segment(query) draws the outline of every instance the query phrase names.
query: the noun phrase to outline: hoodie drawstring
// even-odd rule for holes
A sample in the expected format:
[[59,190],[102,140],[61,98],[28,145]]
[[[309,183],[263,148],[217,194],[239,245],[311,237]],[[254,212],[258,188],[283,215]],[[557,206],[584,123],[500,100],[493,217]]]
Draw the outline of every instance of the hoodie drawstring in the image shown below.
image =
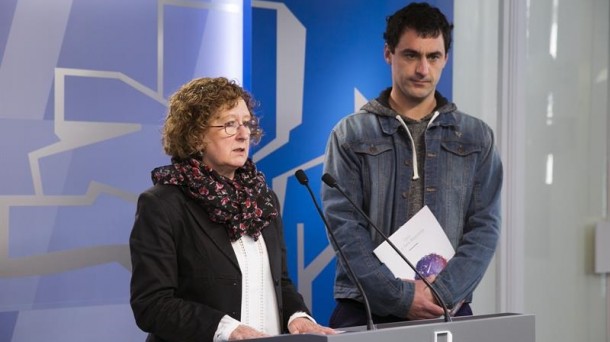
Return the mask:
[[[413,180],[416,180],[420,178],[418,168],[417,156],[417,152],[415,147],[415,143],[411,133],[403,119],[400,115],[396,115],[396,119],[400,122],[406,131],[409,138],[411,142],[412,152],[413,175]],[[427,126],[428,128],[440,113],[437,111],[435,111]]]

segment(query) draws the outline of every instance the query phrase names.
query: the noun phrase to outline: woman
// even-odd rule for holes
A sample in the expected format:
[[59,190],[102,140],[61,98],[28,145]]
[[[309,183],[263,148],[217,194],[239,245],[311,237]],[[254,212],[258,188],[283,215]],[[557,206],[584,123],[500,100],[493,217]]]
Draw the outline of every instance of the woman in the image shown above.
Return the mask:
[[217,341],[246,339],[286,333],[312,333],[333,334],[333,330],[316,324],[287,274],[282,224],[277,197],[267,186],[263,176],[248,157],[250,143],[259,141],[261,134],[257,120],[252,113],[255,103],[251,95],[235,83],[224,78],[200,78],[185,84],[170,98],[169,109],[163,128],[162,141],[165,152],[171,156],[172,164],[152,170],[153,186],[140,195],[130,243],[133,270],[131,282],[131,304],[138,327],[149,333],[147,341]]

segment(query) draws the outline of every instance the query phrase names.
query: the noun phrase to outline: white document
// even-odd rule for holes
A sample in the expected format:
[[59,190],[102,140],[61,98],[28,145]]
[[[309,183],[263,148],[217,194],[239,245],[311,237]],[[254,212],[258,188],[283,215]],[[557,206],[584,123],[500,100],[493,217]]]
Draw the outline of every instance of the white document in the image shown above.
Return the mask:
[[[450,242],[440,224],[426,205],[421,210],[389,237],[392,242],[421,274],[425,277],[438,274],[445,267],[447,263],[453,256],[455,252]],[[377,247],[374,251],[379,260],[387,266],[397,278],[408,279],[414,280],[416,277],[415,273],[386,240]]]

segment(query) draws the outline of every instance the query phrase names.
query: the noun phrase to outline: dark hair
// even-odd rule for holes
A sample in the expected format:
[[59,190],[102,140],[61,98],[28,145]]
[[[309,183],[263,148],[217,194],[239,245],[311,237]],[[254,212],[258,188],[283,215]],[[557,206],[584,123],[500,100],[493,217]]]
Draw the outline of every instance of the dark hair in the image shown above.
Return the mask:
[[[162,134],[162,141],[165,152],[174,158],[182,159],[205,149],[202,141],[211,121],[217,117],[221,111],[235,107],[240,99],[243,99],[253,119],[258,121],[253,112],[257,103],[251,95],[234,81],[223,77],[216,78],[201,78],[195,79],[185,84],[169,98],[169,109],[166,116]],[[262,134],[262,130],[258,129],[251,132],[250,139],[253,143],[257,143]]]
[[412,3],[407,6],[402,8],[386,18],[387,25],[383,37],[390,51],[394,53],[397,44],[402,34],[408,29],[412,29],[416,31],[418,36],[426,38],[437,37],[442,33],[445,49],[445,54],[447,54],[451,46],[452,39],[451,34],[454,24],[450,24],[444,14],[437,8],[432,6],[427,3]]

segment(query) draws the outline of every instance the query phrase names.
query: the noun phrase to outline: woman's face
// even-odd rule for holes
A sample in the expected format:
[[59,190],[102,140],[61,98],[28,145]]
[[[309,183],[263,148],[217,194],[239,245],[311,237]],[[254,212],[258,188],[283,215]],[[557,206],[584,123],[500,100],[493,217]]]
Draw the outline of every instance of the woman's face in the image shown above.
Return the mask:
[[[243,99],[240,99],[235,107],[221,111],[219,116],[215,118],[210,122],[210,126],[221,126],[219,127],[209,127],[205,134],[203,141],[206,146],[203,155],[203,162],[217,172],[222,175],[233,180],[235,170],[244,165],[247,160],[249,153],[250,136],[251,132],[249,127],[242,125],[252,119],[251,115]],[[232,121],[237,127],[237,133],[231,136],[224,130],[224,125]]]

